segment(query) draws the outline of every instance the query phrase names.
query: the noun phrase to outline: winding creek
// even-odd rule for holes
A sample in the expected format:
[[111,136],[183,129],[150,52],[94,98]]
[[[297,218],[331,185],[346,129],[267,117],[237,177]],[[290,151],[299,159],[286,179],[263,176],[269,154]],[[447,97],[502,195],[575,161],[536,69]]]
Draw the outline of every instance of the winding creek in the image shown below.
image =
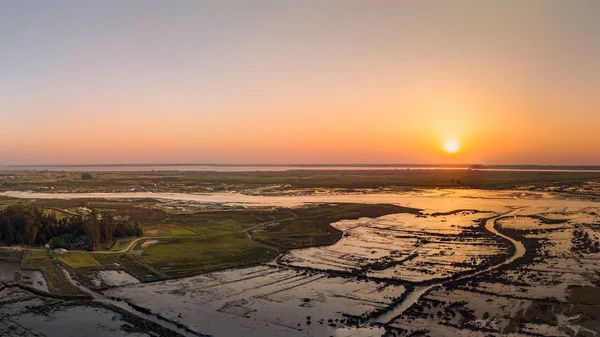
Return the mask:
[[377,316],[368,322],[373,323],[387,324],[389,323],[419,301],[422,296],[432,289],[442,285],[451,281],[456,281],[470,278],[486,272],[488,272],[510,263],[525,255],[526,250],[525,246],[520,242],[499,232],[496,228],[495,224],[498,219],[515,215],[519,212],[519,208],[486,220],[485,229],[511,242],[515,250],[513,254],[506,260],[498,264],[490,266],[484,269],[474,271],[474,272],[455,278],[430,285],[416,286],[414,290],[397,306],[381,315]]

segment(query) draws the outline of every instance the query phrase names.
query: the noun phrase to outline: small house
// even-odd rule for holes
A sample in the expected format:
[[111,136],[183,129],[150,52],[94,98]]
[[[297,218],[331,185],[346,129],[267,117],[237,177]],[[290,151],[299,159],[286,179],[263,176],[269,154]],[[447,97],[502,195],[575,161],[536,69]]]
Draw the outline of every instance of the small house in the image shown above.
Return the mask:
[[62,248],[57,248],[59,249],[55,249],[55,254],[58,255],[63,255],[69,252],[67,250]]

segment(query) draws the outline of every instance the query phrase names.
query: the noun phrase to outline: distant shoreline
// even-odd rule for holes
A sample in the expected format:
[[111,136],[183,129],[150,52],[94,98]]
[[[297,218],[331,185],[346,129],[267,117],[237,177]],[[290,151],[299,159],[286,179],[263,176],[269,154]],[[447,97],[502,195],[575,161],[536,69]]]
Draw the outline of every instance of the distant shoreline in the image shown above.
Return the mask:
[[459,170],[468,169],[473,169],[487,171],[565,171],[600,172],[600,165],[492,165],[470,164],[226,164],[204,163],[177,163],[173,164],[159,163],[157,164],[77,164],[69,165],[65,164],[55,165],[0,165],[0,171],[16,171],[23,170],[46,171],[81,171],[85,170],[98,171],[147,171],[151,170],[160,171],[170,170],[177,171],[259,171],[281,171],[304,170],[384,170],[413,169],[455,169]]

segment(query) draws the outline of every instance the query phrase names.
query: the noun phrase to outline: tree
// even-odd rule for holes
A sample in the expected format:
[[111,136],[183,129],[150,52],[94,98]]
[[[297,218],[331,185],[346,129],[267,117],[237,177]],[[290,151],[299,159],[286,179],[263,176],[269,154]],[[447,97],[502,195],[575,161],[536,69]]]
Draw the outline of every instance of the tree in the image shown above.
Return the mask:
[[36,239],[38,232],[39,227],[38,229],[37,219],[33,217],[29,217],[23,220],[24,227],[23,230],[24,230],[23,237],[24,241],[23,243],[29,246],[31,246],[35,244]]
[[88,239],[88,245],[91,250],[95,250],[99,248],[101,241],[101,234],[99,220],[99,214],[97,210],[93,209],[91,214],[86,220],[84,226],[85,234]]
[[34,206],[26,204],[19,204],[10,207],[3,211],[0,221],[0,237],[6,244],[16,244],[31,245],[35,244],[36,239],[39,229],[40,224],[44,216],[43,212],[38,208]]
[[77,249],[99,249],[101,244],[113,242],[115,237],[140,236],[144,233],[142,226],[134,220],[116,220],[109,214],[102,215],[94,208],[89,216],[75,216],[58,219],[55,214],[30,204],[17,204],[0,211],[0,243],[8,245],[25,245],[32,246],[37,245],[42,246],[48,244],[54,248]]
[[84,180],[90,180],[94,177],[89,173],[85,172],[81,174],[81,179]]
[[113,241],[113,234],[115,231],[115,224],[114,219],[111,215],[107,215],[105,216],[104,216],[100,223],[102,236],[102,242],[107,243],[109,243]]

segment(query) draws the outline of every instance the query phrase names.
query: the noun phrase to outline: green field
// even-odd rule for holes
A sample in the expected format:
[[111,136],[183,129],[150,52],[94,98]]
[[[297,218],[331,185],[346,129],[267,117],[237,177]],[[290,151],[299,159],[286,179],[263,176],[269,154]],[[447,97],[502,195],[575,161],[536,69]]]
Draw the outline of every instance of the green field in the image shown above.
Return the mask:
[[42,249],[31,249],[23,252],[23,258],[26,259],[48,259],[52,258],[54,255],[53,251]]
[[126,249],[129,245],[129,244],[135,240],[135,238],[125,238],[123,239],[117,239],[113,245],[110,249],[110,251],[120,251]]
[[239,232],[257,225],[264,221],[268,221],[268,215],[260,212],[228,211],[220,211],[216,212],[199,212],[184,214],[170,214],[169,221],[182,227],[196,234],[203,235],[209,235]]
[[99,266],[100,264],[92,257],[91,257],[89,253],[85,252],[69,252],[63,255],[59,255],[58,258],[61,262],[73,268],[79,268]]
[[164,222],[159,223],[151,225],[144,226],[144,236],[149,237],[159,237],[172,236],[189,235],[193,235],[194,232],[186,228],[176,224]]
[[132,258],[144,266],[148,266],[165,277],[170,278],[195,274],[203,272],[239,266],[266,261],[275,257],[278,252],[273,248],[250,239],[246,234],[230,234],[207,238],[201,236],[190,238],[180,238],[163,241],[143,249],[143,253],[139,255],[132,254]]

